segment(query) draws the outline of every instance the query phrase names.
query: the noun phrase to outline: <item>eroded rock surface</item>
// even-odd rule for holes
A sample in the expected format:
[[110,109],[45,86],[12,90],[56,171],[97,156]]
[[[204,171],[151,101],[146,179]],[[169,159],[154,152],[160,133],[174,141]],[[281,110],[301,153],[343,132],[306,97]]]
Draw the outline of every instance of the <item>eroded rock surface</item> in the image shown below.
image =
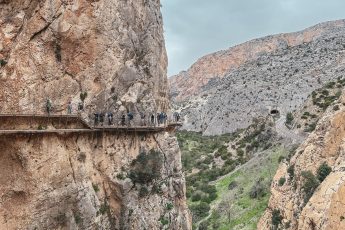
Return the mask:
[[202,58],[187,71],[170,79],[171,94],[177,109],[181,111],[184,119],[184,129],[192,131],[201,131],[206,135],[214,135],[232,132],[238,129],[245,128],[251,124],[253,117],[265,116],[274,110],[278,110],[283,118],[287,113],[296,109],[306,100],[310,93],[324,84],[343,75],[345,59],[344,60],[345,20],[340,20],[321,24],[297,33],[276,35],[258,39],[233,47],[228,50],[215,53]]
[[[344,93],[338,104],[339,110],[335,111],[332,107],[326,111],[324,116],[319,122],[316,129],[296,151],[295,155],[289,160],[282,163],[279,168],[274,178],[271,188],[271,196],[268,208],[258,224],[258,229],[271,229],[273,225],[272,216],[273,211],[279,211],[282,218],[280,226],[286,229],[345,229],[344,216],[345,207],[344,192],[345,185],[344,144],[344,123],[345,106],[343,105],[345,101]],[[310,195],[310,199],[306,192],[306,183],[308,180],[303,176],[303,172],[309,171],[317,177],[318,168],[325,162],[331,167],[331,172],[316,188]],[[286,183],[282,186],[278,186],[278,182],[281,177],[287,178]],[[289,168],[294,168],[293,176],[288,171]]]
[[[147,0],[143,1],[131,0],[53,0],[0,0],[0,113],[44,113],[47,98],[51,99],[54,114],[66,113],[68,101],[72,102],[74,114],[78,103],[82,101],[80,94],[87,93],[82,114],[86,118],[90,118],[94,112],[115,112],[115,116],[130,111],[136,114],[169,110],[166,72],[167,62],[159,0]],[[119,133],[44,134],[27,136],[23,135],[1,136],[0,141],[1,156],[0,215],[0,229],[175,229],[191,229],[191,224],[189,212],[186,205],[184,177],[181,168],[180,152],[175,137],[171,134],[163,132],[155,134]],[[133,165],[138,156],[148,153],[153,150],[160,155],[154,180],[134,184],[133,179]],[[22,124],[18,120],[6,126],[25,128],[26,124]]]

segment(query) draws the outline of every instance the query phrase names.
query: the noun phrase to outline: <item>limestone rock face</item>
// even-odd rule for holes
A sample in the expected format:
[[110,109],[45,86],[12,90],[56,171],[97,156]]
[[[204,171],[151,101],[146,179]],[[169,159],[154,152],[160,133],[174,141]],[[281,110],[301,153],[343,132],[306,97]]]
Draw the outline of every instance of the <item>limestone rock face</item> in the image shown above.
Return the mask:
[[[272,214],[273,210],[279,210],[282,217],[282,225],[287,229],[345,229],[344,219],[345,205],[344,195],[345,183],[345,154],[345,145],[344,140],[345,136],[344,127],[345,108],[343,104],[345,101],[344,93],[338,104],[340,109],[336,111],[329,107],[324,116],[319,122],[316,129],[296,151],[295,155],[288,161],[283,162],[280,166],[274,178],[271,188],[272,195],[269,202],[269,206],[258,225],[258,229],[271,229],[272,225]],[[305,186],[306,179],[303,175],[302,171],[311,171],[315,176],[320,165],[326,162],[332,169],[331,173],[320,184],[311,195],[310,200],[306,195]],[[289,178],[283,186],[278,186],[278,180],[282,177]],[[294,167],[294,174],[292,179],[289,175],[288,168]]]
[[35,0],[0,1],[0,61],[7,64],[2,64],[0,76],[0,90],[1,112],[44,112],[44,105],[47,98],[51,99],[55,112],[65,111],[69,100],[75,105],[80,101],[80,93],[85,91],[88,95],[85,101],[86,113],[92,113],[96,110],[116,110],[122,105],[133,112],[137,112],[150,110],[159,111],[168,107],[166,70],[167,62],[162,26],[162,19],[159,0],[141,1],[124,1],[116,0],[106,1],[74,0],[41,1]]
[[192,131],[200,131],[207,135],[213,135],[232,132],[236,130],[248,127],[251,123],[253,118],[267,115],[273,110],[278,110],[283,118],[289,112],[298,108],[306,99],[311,92],[321,87],[324,83],[342,76],[345,61],[344,57],[345,21],[341,20],[321,24],[297,33],[275,35],[258,39],[203,57],[198,61],[187,71],[169,79],[171,95],[177,110],[181,111],[184,121],[184,129]]
[[[47,98],[51,99],[54,114],[66,113],[68,101],[72,101],[74,114],[77,104],[82,101],[80,94],[87,93],[82,114],[85,118],[90,118],[94,112],[107,112],[124,113],[130,111],[135,114],[169,110],[166,70],[167,62],[159,0],[10,0],[0,0],[0,113],[44,113]],[[191,222],[185,196],[185,182],[182,170],[179,147],[173,134],[163,132],[154,134],[124,133],[106,133],[99,133],[20,135],[0,136],[1,167],[0,204],[0,229],[187,229],[191,229]],[[133,164],[140,154],[148,153],[154,151],[159,153],[159,160],[154,179],[143,183],[135,183],[133,173]],[[7,126],[15,125],[24,129],[28,124],[16,120]]]
[[[0,188],[1,199],[0,212],[0,229],[154,229],[190,229],[191,222],[185,200],[185,182],[181,170],[180,153],[174,137],[167,133],[151,135],[95,134],[87,134],[20,136],[1,136],[0,141],[2,182]],[[162,153],[163,162],[157,179],[152,183],[145,185],[135,185],[129,178],[132,163],[137,157],[139,152],[148,152],[153,149]],[[148,192],[142,195],[142,189]],[[167,221],[163,226],[162,219]]]

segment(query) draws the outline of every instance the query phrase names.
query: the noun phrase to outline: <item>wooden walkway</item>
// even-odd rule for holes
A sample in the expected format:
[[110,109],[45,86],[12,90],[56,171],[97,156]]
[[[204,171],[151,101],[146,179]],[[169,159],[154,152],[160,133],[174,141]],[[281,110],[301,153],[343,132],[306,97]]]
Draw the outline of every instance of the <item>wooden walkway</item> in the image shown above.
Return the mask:
[[31,120],[40,119],[50,119],[52,120],[57,119],[61,119],[65,120],[68,119],[77,121],[82,123],[85,128],[64,128],[56,129],[52,128],[44,129],[22,129],[24,128],[16,129],[0,129],[0,135],[26,134],[37,134],[54,133],[58,134],[77,133],[107,132],[120,132],[143,133],[151,133],[174,130],[178,127],[182,126],[182,123],[176,122],[171,122],[166,125],[156,126],[122,126],[116,125],[92,126],[87,123],[84,119],[77,115],[56,115],[32,114],[0,114],[0,122],[5,118],[13,121],[19,118],[26,118]]

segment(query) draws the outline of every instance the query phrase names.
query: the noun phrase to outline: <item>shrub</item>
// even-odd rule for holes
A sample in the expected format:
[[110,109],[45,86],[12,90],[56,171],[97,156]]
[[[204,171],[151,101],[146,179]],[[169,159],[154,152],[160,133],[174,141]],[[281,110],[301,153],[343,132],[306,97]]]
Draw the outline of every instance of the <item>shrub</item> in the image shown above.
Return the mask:
[[99,188],[97,184],[92,184],[92,186],[93,188],[96,193],[99,192],[100,189]]
[[87,97],[88,93],[87,95],[87,92],[81,92],[80,94],[80,98],[83,103]]
[[281,177],[278,182],[279,187],[280,186],[283,186],[285,184],[286,180],[286,178],[285,177]]
[[160,177],[161,174],[160,174],[162,166],[162,158],[161,153],[157,151],[151,150],[148,154],[145,152],[141,152],[138,156],[131,164],[132,167],[129,174],[129,178],[135,183],[146,184],[151,182],[156,179]]
[[339,105],[335,105],[333,108],[334,111],[338,111],[340,109]]
[[100,214],[103,215],[108,211],[109,211],[109,205],[105,202],[102,204],[101,205],[99,211]]
[[191,209],[193,216],[193,220],[194,218],[196,222],[205,217],[208,216],[210,208],[210,205],[208,203],[204,202],[200,202],[199,204],[192,204],[190,207],[190,211]]
[[173,205],[172,203],[167,203],[166,208],[168,210],[172,210],[174,206]]
[[311,171],[303,171],[301,174],[304,179],[304,183],[303,183],[302,187],[305,193],[305,197],[304,199],[305,203],[307,203],[311,197],[318,186],[319,185],[319,181],[318,180]]
[[232,190],[238,186],[238,183],[235,181],[233,181],[229,183],[228,188],[230,190]]
[[148,195],[149,194],[149,190],[148,189],[145,185],[141,187],[139,191],[139,197],[142,198]]
[[78,213],[74,213],[74,219],[76,224],[78,224],[82,222],[82,217],[81,219],[80,213],[76,212]]
[[167,220],[164,216],[161,216],[159,220],[163,226],[169,224],[168,218]]
[[285,161],[285,157],[283,156],[279,156],[278,161],[278,163],[281,163],[284,159]]
[[78,161],[85,163],[86,157],[85,153],[80,153],[77,158]]
[[294,165],[290,165],[288,169],[287,170],[287,171],[289,175],[290,180],[292,180],[294,177]]
[[6,65],[7,63],[7,61],[2,59],[0,59],[0,67],[2,67]]
[[278,227],[281,223],[283,218],[280,213],[280,210],[276,209],[274,209],[272,213],[272,224],[274,228],[275,229],[279,228]]
[[325,162],[324,163],[320,165],[317,171],[317,177],[320,182],[323,182],[325,178],[329,175],[332,170],[330,166]]
[[254,184],[249,193],[250,198],[254,199],[256,198],[260,198],[264,196],[265,196],[266,192],[265,190],[266,190],[264,185],[262,184],[262,180],[259,180]]
[[194,192],[191,198],[191,200],[194,202],[202,200],[201,199],[204,195],[204,193],[198,190]]
[[286,119],[286,123],[287,125],[291,125],[293,120],[294,120],[293,114],[290,112],[288,114],[287,112]]
[[197,229],[202,230],[208,230],[209,225],[209,221],[207,220],[202,221],[199,225],[199,228]]

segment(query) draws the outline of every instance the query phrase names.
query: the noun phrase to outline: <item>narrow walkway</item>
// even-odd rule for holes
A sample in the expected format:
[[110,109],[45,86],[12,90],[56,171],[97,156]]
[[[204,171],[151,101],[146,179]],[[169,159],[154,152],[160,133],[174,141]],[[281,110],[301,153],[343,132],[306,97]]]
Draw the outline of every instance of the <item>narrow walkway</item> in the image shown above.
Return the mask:
[[[178,122],[169,122],[165,125],[156,126],[136,125],[137,124],[123,126],[115,124],[113,125],[102,125],[92,126],[78,115],[59,115],[29,114],[0,114],[0,135],[21,134],[33,134],[56,133],[60,134],[67,133],[76,133],[99,132],[127,132],[150,133],[155,132],[170,131],[174,130],[178,127],[182,126],[182,123]],[[40,126],[42,121],[46,122],[45,124],[48,128]],[[25,119],[21,121],[26,123],[24,124],[15,124],[20,122],[21,119]],[[83,126],[81,127],[75,124],[79,122]],[[32,124],[36,125],[35,129],[32,128]],[[12,124],[9,125],[3,124],[7,122]],[[52,125],[54,124],[59,128],[56,128]],[[70,128],[66,126],[73,126]],[[6,127],[9,126],[10,128]]]

